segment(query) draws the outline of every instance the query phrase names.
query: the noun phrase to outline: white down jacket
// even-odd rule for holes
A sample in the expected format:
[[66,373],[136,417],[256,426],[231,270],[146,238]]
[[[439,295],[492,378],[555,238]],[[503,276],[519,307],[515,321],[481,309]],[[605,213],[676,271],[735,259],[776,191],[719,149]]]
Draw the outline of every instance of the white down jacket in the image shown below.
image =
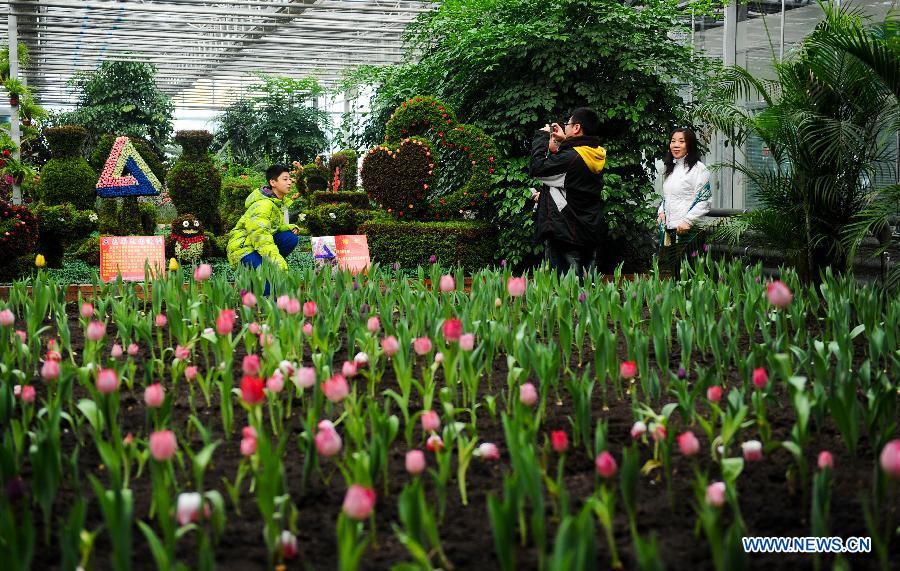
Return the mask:
[[669,176],[664,178],[662,191],[663,199],[657,212],[666,214],[666,228],[675,229],[683,222],[687,222],[692,225],[701,217],[708,213],[711,208],[711,191],[709,171],[703,163],[698,161],[689,171],[684,158],[676,159],[673,171]]

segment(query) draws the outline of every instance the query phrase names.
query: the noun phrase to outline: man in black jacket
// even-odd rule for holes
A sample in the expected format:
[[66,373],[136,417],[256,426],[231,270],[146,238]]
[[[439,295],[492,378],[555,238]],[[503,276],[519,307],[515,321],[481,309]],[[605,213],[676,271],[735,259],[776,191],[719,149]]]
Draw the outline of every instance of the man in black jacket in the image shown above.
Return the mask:
[[530,173],[545,183],[543,190],[534,196],[538,203],[535,239],[546,244],[546,255],[551,266],[562,275],[573,269],[581,276],[594,265],[596,249],[605,231],[605,225],[602,219],[602,194],[603,180],[601,172],[605,163],[606,153],[598,138],[599,118],[596,112],[589,108],[575,109],[566,125],[553,124],[537,131],[533,140],[530,167]]

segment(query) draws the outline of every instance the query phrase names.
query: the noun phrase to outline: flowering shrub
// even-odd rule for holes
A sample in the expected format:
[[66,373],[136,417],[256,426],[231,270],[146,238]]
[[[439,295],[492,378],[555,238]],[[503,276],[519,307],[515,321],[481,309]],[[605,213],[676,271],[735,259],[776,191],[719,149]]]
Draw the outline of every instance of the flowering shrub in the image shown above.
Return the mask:
[[32,252],[38,240],[38,220],[28,207],[13,205],[0,200],[0,249],[5,257],[18,257]]
[[389,213],[400,219],[415,220],[425,218],[430,209],[426,198],[430,185],[434,181],[433,173],[435,162],[430,145],[420,138],[403,139],[396,148],[386,145],[378,146],[369,151],[363,161],[362,176],[363,186],[370,198]]
[[345,149],[334,154],[330,157],[328,166],[332,181],[339,180],[339,186],[335,189],[332,183],[332,192],[351,191],[356,190],[358,181],[357,164],[357,152],[351,149]]

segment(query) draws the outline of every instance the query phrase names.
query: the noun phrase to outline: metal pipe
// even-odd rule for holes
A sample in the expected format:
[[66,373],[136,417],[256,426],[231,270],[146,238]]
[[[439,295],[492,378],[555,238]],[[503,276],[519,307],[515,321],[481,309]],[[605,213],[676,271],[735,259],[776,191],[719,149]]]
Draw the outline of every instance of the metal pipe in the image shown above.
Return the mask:
[[[239,0],[216,0],[215,4],[219,5],[240,6],[256,6],[276,9],[291,8],[301,8],[305,10],[338,10],[383,12],[422,13],[434,10],[429,2],[404,2],[408,6],[383,6],[372,3],[346,2],[337,2],[306,4],[289,3],[281,4],[274,4],[270,2]],[[125,0],[105,4],[98,2],[88,2],[57,0],[8,0],[10,5],[17,5],[41,7],[107,9],[123,4],[130,4]],[[257,15],[265,11],[246,11],[247,14]],[[148,5],[136,2],[131,5],[144,7]],[[193,5],[201,7],[207,7],[207,3]],[[133,10],[130,5],[126,9]],[[188,1],[180,4],[190,4]]]
[[[17,23],[17,17],[13,14],[9,14],[8,19],[9,65],[9,70],[10,78],[14,80],[18,79],[19,73]],[[13,153],[13,158],[17,160],[21,159],[21,154],[19,148],[21,144],[21,137],[19,121],[18,105],[10,104],[10,136],[15,146]],[[19,183],[14,180],[12,187],[12,203],[16,205],[22,204],[22,191]]]

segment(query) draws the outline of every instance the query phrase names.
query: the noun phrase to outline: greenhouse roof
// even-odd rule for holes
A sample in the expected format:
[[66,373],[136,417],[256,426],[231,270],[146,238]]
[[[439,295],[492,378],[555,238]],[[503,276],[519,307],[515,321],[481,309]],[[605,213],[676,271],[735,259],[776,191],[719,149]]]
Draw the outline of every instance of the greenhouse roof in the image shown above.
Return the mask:
[[[158,68],[157,82],[179,108],[220,109],[239,98],[256,79],[257,72],[298,78],[312,76],[328,87],[337,83],[345,70],[363,64],[383,65],[398,62],[403,56],[402,35],[406,25],[419,14],[435,7],[434,2],[399,0],[8,0],[11,26],[15,22],[15,33],[29,51],[30,61],[23,73],[28,83],[36,89],[39,104],[73,106],[78,98],[69,81],[76,72],[95,70],[103,60],[148,61]],[[9,27],[2,27],[2,42],[8,42]]]

